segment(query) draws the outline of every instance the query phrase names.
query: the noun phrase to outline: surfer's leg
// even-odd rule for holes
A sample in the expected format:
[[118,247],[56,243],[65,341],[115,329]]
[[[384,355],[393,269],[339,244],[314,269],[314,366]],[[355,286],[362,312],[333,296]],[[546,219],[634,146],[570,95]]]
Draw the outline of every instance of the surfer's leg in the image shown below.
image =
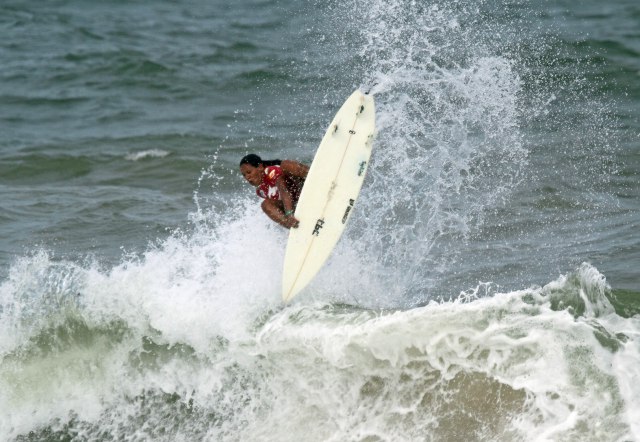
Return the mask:
[[271,219],[277,223],[282,225],[285,218],[284,207],[282,201],[276,200],[265,199],[261,205],[262,209],[267,216]]
[[286,228],[297,228],[299,224],[298,220],[292,216],[286,216],[285,211],[284,205],[281,201],[271,200],[265,199],[262,204],[262,210],[266,213],[268,217],[280,225]]

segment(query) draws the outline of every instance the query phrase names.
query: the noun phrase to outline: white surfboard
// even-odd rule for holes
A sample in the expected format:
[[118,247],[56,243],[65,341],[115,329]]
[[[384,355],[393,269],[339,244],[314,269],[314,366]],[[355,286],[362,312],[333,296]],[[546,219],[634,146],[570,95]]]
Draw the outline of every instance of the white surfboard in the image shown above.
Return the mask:
[[340,108],[330,125],[318,149],[311,165],[294,215],[300,221],[299,228],[290,230],[285,256],[283,274],[283,299],[286,303],[302,290],[315,276],[329,256],[343,232],[361,189],[371,154],[375,125],[375,109],[373,97],[356,90]]

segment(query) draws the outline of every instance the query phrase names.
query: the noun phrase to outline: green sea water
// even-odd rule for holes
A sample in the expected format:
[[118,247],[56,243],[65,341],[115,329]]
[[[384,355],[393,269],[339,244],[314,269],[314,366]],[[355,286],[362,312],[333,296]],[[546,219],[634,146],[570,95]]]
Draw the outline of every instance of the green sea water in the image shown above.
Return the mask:
[[[567,2],[504,2],[243,0],[231,3],[216,0],[156,1],[7,0],[0,4],[0,418],[0,440],[57,440],[329,440],[333,441],[426,440],[640,440],[640,392],[634,383],[640,363],[640,6],[632,0]],[[378,131],[369,172],[348,229],[324,269],[293,305],[282,306],[279,296],[286,232],[264,217],[254,193],[237,171],[238,160],[247,153],[309,163],[333,114],[356,87],[371,93],[376,101]]]

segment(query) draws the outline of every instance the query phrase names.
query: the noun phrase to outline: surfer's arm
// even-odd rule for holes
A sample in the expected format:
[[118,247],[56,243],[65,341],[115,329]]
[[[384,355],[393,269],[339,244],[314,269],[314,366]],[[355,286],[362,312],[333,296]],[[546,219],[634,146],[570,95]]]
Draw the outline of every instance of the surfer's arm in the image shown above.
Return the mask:
[[280,165],[283,171],[288,174],[294,176],[302,178],[306,178],[309,170],[309,166],[303,164],[296,161],[288,160],[282,160]]
[[284,176],[279,176],[276,182],[282,205],[282,215],[284,218],[283,222],[280,224],[286,227],[297,227],[299,221],[293,217],[294,207],[294,203],[293,198],[290,192],[285,183]]

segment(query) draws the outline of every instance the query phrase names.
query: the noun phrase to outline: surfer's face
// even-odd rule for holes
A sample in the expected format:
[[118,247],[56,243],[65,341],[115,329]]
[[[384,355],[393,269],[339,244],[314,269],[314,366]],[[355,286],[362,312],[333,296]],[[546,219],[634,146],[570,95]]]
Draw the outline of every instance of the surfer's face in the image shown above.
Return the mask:
[[252,166],[249,164],[244,164],[240,166],[240,170],[243,176],[248,182],[254,186],[259,186],[262,182],[264,171],[264,166],[260,165],[257,167]]

